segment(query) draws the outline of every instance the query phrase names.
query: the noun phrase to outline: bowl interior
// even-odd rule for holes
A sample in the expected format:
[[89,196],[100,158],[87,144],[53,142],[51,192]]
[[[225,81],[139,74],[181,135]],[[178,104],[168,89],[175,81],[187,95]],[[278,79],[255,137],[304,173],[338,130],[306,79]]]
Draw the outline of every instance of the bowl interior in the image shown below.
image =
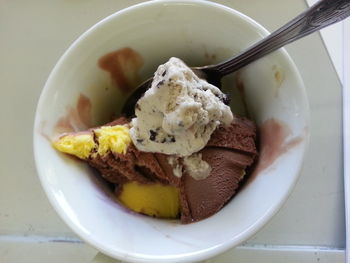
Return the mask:
[[[235,54],[266,35],[267,31],[247,17],[231,9],[210,2],[190,1],[156,1],[138,5],[111,16],[100,22],[78,39],[62,57],[52,72],[40,98],[36,116],[34,135],[35,156],[40,179],[47,194],[56,211],[79,236],[108,255],[128,261],[170,262],[182,260],[198,260],[213,256],[243,241],[256,232],[277,210],[286,198],[296,180],[307,141],[308,108],[303,85],[293,63],[284,50],[280,50],[246,67],[224,81],[224,90],[233,96],[232,105],[235,112],[249,115],[262,127],[271,120],[278,126],[272,126],[272,132],[280,128],[284,133],[283,142],[285,147],[280,147],[278,156],[256,174],[254,178],[217,214],[198,223],[183,225],[176,221],[158,220],[129,212],[114,201],[108,188],[98,180],[93,171],[83,163],[58,153],[51,147],[50,140],[60,131],[71,128],[77,130],[107,122],[113,113],[118,113],[127,96],[116,87],[109,73],[99,67],[99,59],[108,53],[127,48],[137,54],[138,62],[130,62],[127,57],[122,57],[127,65],[125,71],[131,79],[137,73],[140,78],[134,84],[151,76],[158,66],[172,56],[179,57],[192,66],[219,62]],[[91,119],[87,117],[91,105]],[[85,111],[85,115],[79,112],[79,107]],[[239,99],[243,93],[245,100]]]

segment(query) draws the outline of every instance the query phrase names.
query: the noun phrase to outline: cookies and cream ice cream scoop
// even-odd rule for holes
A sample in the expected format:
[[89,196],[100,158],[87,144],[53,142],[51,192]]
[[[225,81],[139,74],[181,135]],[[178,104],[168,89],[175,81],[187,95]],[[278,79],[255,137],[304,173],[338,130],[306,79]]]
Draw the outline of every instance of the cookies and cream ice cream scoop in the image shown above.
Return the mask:
[[160,65],[155,73],[151,87],[146,91],[144,95],[137,103],[135,109],[135,113],[136,117],[132,119],[132,123],[130,131],[131,137],[134,144],[139,150],[149,152],[158,152],[180,156],[188,156],[199,151],[205,146],[214,130],[221,124],[227,125],[232,122],[233,116],[230,107],[224,103],[226,96],[216,87],[210,84],[205,80],[201,79],[181,60],[173,57],[169,61],[162,65]]

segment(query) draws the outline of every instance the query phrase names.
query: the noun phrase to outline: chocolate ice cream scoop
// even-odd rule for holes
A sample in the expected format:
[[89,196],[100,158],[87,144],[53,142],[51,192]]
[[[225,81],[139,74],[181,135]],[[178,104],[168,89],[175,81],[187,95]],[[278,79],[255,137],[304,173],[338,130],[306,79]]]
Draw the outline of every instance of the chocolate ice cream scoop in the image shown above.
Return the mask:
[[75,156],[86,161],[91,166],[99,170],[102,175],[108,182],[120,184],[130,181],[135,181],[140,183],[159,182],[168,183],[168,179],[153,153],[139,151],[131,142],[128,132],[129,119],[121,117],[113,121],[104,125],[81,132],[64,134],[57,140],[53,143],[55,148],[61,151]]
[[160,165],[166,172],[167,176],[173,179],[173,184],[177,185],[180,190],[181,212],[181,222],[188,223],[201,220],[210,216],[217,212],[233,197],[246,173],[247,168],[252,165],[257,156],[256,141],[256,127],[253,122],[245,118],[235,116],[234,120],[228,127],[220,126],[212,135],[210,140],[205,148],[200,151],[203,160],[211,166],[211,171],[208,177],[200,180],[195,179],[187,173],[185,168],[181,178],[174,176],[172,167],[168,160],[166,155],[160,154],[156,155]]
[[254,160],[254,156],[227,149],[216,147],[207,147],[201,151],[202,157],[212,168],[210,175],[206,178],[201,180],[196,180],[192,177],[186,174],[184,175],[183,182],[181,186],[183,195],[182,201],[187,203],[189,209],[189,213],[183,212],[181,218],[182,222],[187,223],[194,221],[198,221],[208,217],[216,213],[232,198],[239,186],[240,181],[241,181],[246,173],[246,168],[252,164]]
[[246,118],[235,115],[234,119],[229,126],[220,126],[215,130],[206,146],[207,147],[215,146],[216,147],[225,148],[234,150],[241,151],[255,155],[257,154],[256,143],[256,126],[254,122]]

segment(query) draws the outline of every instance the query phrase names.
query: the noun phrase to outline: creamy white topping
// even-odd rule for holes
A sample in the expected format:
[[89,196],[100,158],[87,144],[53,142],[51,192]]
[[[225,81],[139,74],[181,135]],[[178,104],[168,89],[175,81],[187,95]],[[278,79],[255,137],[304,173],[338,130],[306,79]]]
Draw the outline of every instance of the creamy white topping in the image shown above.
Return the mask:
[[158,152],[185,157],[197,152],[205,147],[211,135],[218,125],[223,124],[227,125],[232,122],[233,116],[230,107],[224,104],[225,96],[217,87],[210,84],[206,81],[197,77],[191,69],[183,62],[177,58],[171,58],[167,63],[160,65],[155,73],[151,87],[138,102],[135,109],[136,118],[132,119],[132,126],[130,133],[133,142],[139,150],[149,152]]
[[210,175],[211,169],[210,165],[205,161],[202,158],[202,154],[200,153],[196,153],[189,156],[182,158],[174,156],[169,156],[168,159],[168,163],[172,166],[173,170],[173,174],[178,177],[182,177],[182,171],[186,172],[186,173],[192,177],[197,180],[205,179],[206,178]]
[[210,175],[211,169],[210,165],[205,161],[202,159],[202,155],[199,153],[195,153],[197,154],[192,154],[191,156],[185,157],[183,161],[186,172],[192,177],[197,180],[205,179],[206,178]]
[[178,157],[174,156],[169,156],[167,159],[169,164],[171,165],[173,169],[173,173],[176,177],[180,177],[182,176],[182,172],[183,166],[180,164],[179,159]]

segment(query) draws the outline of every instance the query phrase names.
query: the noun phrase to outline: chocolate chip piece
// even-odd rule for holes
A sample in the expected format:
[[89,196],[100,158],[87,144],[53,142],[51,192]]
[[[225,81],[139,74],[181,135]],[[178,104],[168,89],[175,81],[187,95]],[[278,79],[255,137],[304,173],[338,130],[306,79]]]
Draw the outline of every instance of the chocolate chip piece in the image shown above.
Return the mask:
[[230,97],[228,95],[224,94],[222,98],[221,97],[222,102],[226,105],[229,105],[230,101]]
[[141,111],[141,108],[139,104],[137,103],[135,107],[137,110]]
[[162,85],[163,85],[165,81],[163,80],[162,80],[157,84],[157,88],[158,88]]
[[138,139],[136,141],[139,143],[141,143],[145,140],[141,139]]
[[166,69],[162,74],[163,78],[166,74]]
[[153,130],[150,130],[150,135],[149,139],[152,141],[155,141],[157,134],[157,132]]
[[170,143],[171,142],[176,142],[175,137],[171,137]]

